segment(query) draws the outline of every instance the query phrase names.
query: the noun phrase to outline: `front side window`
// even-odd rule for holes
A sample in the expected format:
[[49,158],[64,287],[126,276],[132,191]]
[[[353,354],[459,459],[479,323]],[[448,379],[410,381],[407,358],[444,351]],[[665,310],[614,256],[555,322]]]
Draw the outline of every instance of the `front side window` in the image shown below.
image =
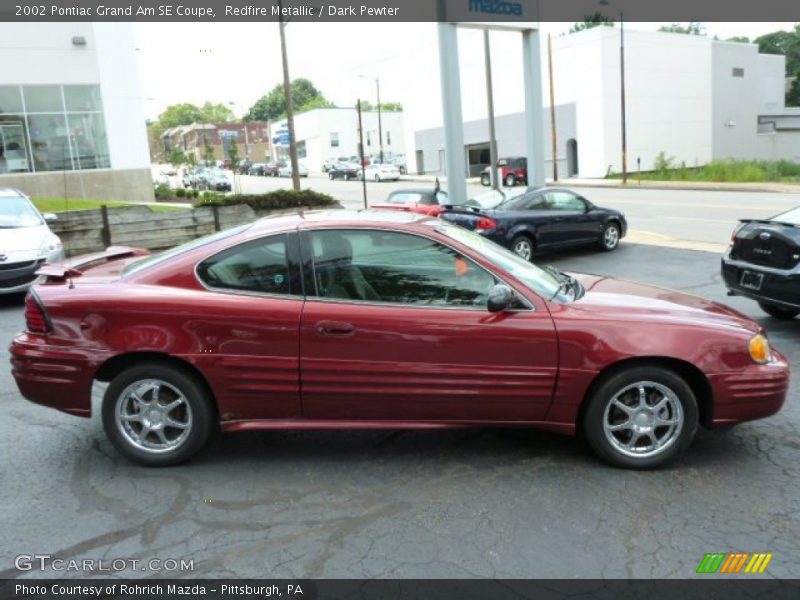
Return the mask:
[[314,272],[317,295],[326,298],[421,306],[458,307],[474,307],[485,308],[490,290],[495,283],[494,276],[472,261],[438,242],[416,235],[380,230],[320,230],[311,233],[314,262]]
[[20,196],[5,196],[0,199],[0,229],[10,229],[39,226],[43,223],[41,218],[29,201],[25,198]]
[[286,295],[299,292],[290,286],[290,274],[287,257],[286,235],[283,234],[249,241],[227,249],[208,258],[198,265],[197,274],[204,283],[211,288],[236,291],[245,291],[272,294]]

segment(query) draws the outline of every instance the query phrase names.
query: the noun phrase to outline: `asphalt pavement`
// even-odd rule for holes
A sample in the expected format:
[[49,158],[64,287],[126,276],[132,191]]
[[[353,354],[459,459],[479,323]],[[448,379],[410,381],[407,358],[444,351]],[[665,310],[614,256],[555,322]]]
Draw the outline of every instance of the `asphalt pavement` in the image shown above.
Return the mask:
[[[106,440],[97,417],[84,420],[29,403],[19,396],[8,368],[0,370],[0,394],[5,416],[0,422],[0,525],[5,537],[0,549],[1,578],[108,576],[103,572],[16,571],[13,564],[19,554],[46,554],[65,559],[193,559],[194,571],[168,572],[149,569],[120,572],[118,576],[147,578],[169,576],[322,578],[579,578],[654,577],[691,578],[706,552],[774,552],[765,577],[800,577],[800,411],[795,377],[787,406],[777,416],[724,431],[700,432],[685,457],[665,471],[635,472],[613,469],[598,461],[581,440],[526,429],[392,432],[276,432],[218,435],[196,459],[183,467],[145,469],[122,460]],[[800,364],[800,319],[782,323],[762,315],[753,301],[724,297],[717,254],[623,242],[618,250],[609,254],[586,251],[541,257],[540,262],[571,270],[599,273],[663,285],[727,302],[766,326],[773,344],[788,356],[796,373]],[[0,298],[0,336],[7,341],[23,326],[21,298]],[[1,356],[8,366],[6,343]]]

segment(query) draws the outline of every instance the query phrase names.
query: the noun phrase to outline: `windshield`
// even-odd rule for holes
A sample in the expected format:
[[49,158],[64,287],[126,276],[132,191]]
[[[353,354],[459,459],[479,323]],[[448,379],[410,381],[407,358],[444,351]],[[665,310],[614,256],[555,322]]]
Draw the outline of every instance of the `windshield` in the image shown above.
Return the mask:
[[129,265],[123,269],[122,275],[125,276],[134,274],[165,261],[173,257],[200,247],[237,234],[245,230],[250,227],[253,223],[248,223],[243,225],[202,237],[153,255]]
[[0,197],[0,228],[4,229],[30,227],[41,226],[43,222],[39,214],[32,205],[26,198],[20,196]]
[[521,281],[540,296],[548,300],[554,300],[565,302],[572,300],[572,296],[566,294],[563,282],[555,272],[544,270],[480,235],[456,225],[444,222],[435,224],[438,231],[459,242],[468,246]]
[[800,208],[795,208],[788,211],[772,217],[769,219],[776,221],[793,225],[800,225]]

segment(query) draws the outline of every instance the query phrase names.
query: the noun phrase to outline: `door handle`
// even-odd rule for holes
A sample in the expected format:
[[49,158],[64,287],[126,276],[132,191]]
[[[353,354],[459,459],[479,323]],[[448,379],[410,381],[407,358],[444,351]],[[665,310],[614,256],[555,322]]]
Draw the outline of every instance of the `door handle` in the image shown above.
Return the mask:
[[325,337],[332,336],[342,337],[352,335],[356,327],[349,323],[334,321],[321,321],[317,323],[315,328],[318,335]]

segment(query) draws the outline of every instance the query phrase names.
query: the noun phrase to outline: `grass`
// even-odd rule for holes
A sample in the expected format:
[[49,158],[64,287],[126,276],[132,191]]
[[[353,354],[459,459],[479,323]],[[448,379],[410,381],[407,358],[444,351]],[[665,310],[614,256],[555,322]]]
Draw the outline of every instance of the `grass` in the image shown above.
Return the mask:
[[[77,198],[61,198],[33,197],[32,200],[34,204],[40,212],[61,212],[92,209],[99,209],[103,204],[110,208],[118,207],[133,206],[137,204],[133,203]],[[156,212],[179,210],[185,209],[183,207],[169,206],[153,204],[149,204],[148,207],[151,211]],[[185,208],[192,208],[188,206]]]
[[[629,172],[629,178],[653,181],[697,181],[742,183],[747,182],[800,182],[800,164],[784,160],[776,161],[744,160],[728,159],[714,161],[702,167],[688,167],[683,163],[678,166],[674,165],[674,159],[661,153],[656,159],[656,170],[644,172]],[[610,178],[622,178],[620,173],[609,174]]]

